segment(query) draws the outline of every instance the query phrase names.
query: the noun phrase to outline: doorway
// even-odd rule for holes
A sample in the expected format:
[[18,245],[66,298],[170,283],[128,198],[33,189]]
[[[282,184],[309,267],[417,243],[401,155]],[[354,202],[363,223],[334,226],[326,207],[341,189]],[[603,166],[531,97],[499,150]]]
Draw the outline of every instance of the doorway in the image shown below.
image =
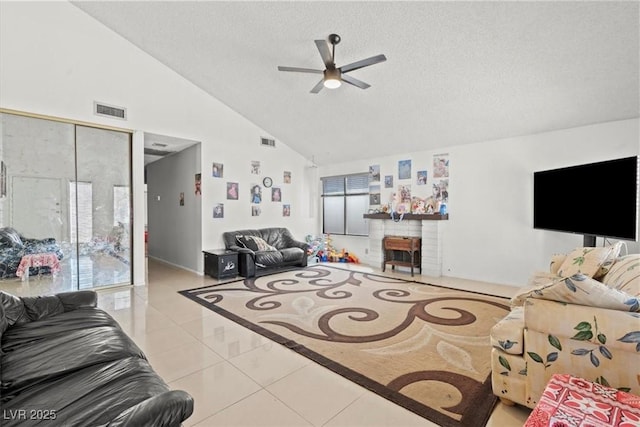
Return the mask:
[[172,265],[195,272],[202,272],[202,193],[196,190],[196,182],[206,177],[201,168],[201,143],[197,141],[149,133],[145,133],[145,177],[147,200],[147,205],[148,257]]

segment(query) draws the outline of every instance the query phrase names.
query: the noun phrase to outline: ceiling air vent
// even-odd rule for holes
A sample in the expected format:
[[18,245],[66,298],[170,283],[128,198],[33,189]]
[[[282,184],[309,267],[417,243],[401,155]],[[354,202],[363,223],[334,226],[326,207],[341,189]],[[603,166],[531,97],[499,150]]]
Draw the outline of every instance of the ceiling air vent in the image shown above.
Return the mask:
[[106,117],[115,118],[125,120],[127,119],[126,114],[126,108],[110,105],[103,103],[98,102],[94,102],[94,113],[97,115]]
[[261,140],[261,144],[262,146],[275,147],[275,140],[262,137]]

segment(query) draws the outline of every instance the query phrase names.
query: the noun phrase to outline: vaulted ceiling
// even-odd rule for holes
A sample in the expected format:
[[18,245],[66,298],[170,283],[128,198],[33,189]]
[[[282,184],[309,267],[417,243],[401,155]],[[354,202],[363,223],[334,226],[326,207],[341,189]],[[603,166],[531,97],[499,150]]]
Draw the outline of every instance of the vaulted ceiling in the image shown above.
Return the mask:
[[[640,116],[639,97],[640,16],[638,2],[538,1],[534,2],[442,1],[335,1],[260,1],[132,2],[93,1],[72,3],[301,154],[319,165],[493,140]],[[323,64],[314,40],[327,38],[330,33],[338,33],[343,39],[336,47],[335,63],[339,66],[384,53],[388,61],[348,73],[372,86],[365,90],[349,85],[310,94],[322,75],[277,71],[278,65],[322,69]]]

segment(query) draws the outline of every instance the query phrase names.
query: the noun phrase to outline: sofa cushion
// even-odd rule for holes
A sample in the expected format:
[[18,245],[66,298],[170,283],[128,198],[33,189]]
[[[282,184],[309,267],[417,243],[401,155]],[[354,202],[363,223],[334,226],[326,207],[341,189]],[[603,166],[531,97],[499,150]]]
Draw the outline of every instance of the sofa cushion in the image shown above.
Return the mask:
[[58,297],[54,295],[49,295],[47,296],[25,297],[21,298],[24,304],[25,310],[31,321],[39,320],[45,317],[53,316],[64,312],[64,306]]
[[[50,421],[50,425],[78,426],[105,426],[122,412],[145,400],[168,390],[166,383],[156,375],[146,360],[135,357],[132,357],[90,365],[76,371],[69,371],[66,375],[30,385],[3,405],[4,411],[23,409],[28,411],[46,408],[56,411],[56,421]],[[19,426],[24,425],[24,421],[19,421],[16,416],[14,420],[6,420],[2,427]]]
[[64,335],[72,331],[79,330],[83,330],[105,326],[117,327],[117,323],[110,315],[103,311],[87,307],[82,307],[75,310],[63,313],[56,316],[49,317],[44,321],[39,321],[21,324],[17,327],[10,328],[5,332],[4,337],[3,347],[5,351],[10,351],[27,343],[48,339],[53,336]]
[[287,248],[279,250],[282,255],[284,262],[294,262],[299,261],[305,256],[305,252],[301,248],[295,247]]
[[21,238],[18,232],[14,229],[10,227],[6,227],[1,229],[0,230],[0,243],[12,247],[18,247],[20,248],[24,246]]
[[598,248],[594,247],[583,247],[574,249],[566,258],[558,270],[558,275],[562,277],[570,277],[576,274],[581,274],[590,277],[596,276],[601,267],[614,260],[619,255],[620,245],[614,245],[612,246],[602,247]]
[[262,267],[270,267],[279,264],[283,263],[283,256],[280,251],[274,250],[276,251],[260,251],[255,253],[255,262],[257,266]]
[[602,279],[602,281],[606,286],[623,291],[632,295],[640,297],[640,254],[631,254],[617,258],[615,262],[610,268],[608,272]]
[[596,280],[584,275],[578,274],[568,278],[558,276],[552,277],[546,282],[520,292],[513,297],[511,301],[512,306],[522,306],[527,298],[533,298],[557,301],[570,304],[576,304],[586,306],[599,307],[623,311],[640,312],[640,303],[637,297],[616,289],[610,288]]
[[119,327],[104,326],[94,328],[72,331],[65,334],[53,335],[41,340],[26,342],[19,346],[13,348],[2,356],[2,382],[0,386],[0,391],[3,397],[10,398],[18,394],[24,389],[43,381],[47,381],[58,376],[67,375],[74,371],[93,365],[129,357],[145,358],[144,354],[135,344]]
[[248,235],[238,235],[236,237],[237,241],[240,246],[251,250],[255,252],[260,251],[277,251],[277,249],[270,245],[263,239],[260,237]]
[[15,324],[20,324],[28,322],[30,320],[26,311],[23,301],[19,297],[0,291],[0,303],[3,307],[8,326],[12,326]]
[[523,354],[524,342],[524,311],[523,307],[514,307],[509,314],[492,327],[490,334],[491,344],[494,347],[499,348],[503,351],[510,354],[519,355]]

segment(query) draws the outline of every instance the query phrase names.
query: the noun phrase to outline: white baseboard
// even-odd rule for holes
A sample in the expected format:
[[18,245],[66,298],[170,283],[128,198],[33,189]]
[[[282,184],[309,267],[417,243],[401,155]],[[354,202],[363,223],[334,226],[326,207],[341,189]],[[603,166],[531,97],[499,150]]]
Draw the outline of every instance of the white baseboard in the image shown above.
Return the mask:
[[154,261],[175,267],[201,276],[205,276],[203,271],[201,272],[188,268],[184,266],[173,263],[160,258],[154,257],[152,256],[148,256],[149,259],[153,259]]

